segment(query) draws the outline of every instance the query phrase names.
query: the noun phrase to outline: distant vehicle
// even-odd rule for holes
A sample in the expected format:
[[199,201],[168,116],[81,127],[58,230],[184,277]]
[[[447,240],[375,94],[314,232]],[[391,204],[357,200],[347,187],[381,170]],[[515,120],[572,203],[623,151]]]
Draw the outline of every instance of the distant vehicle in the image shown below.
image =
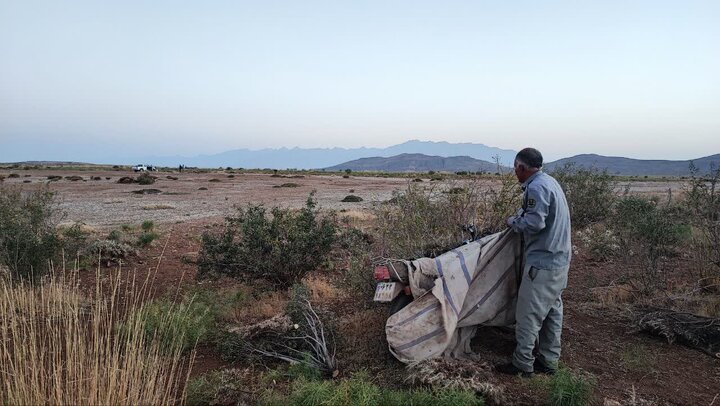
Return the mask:
[[135,172],[157,171],[159,170],[156,166],[144,164],[140,164],[133,166],[132,169]]

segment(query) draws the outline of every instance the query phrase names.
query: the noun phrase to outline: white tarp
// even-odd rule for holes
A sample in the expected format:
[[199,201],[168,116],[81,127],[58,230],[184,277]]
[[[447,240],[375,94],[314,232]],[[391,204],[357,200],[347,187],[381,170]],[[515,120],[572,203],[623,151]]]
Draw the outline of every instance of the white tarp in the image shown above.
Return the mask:
[[[386,324],[386,333],[391,352],[402,362],[411,363],[443,355],[454,358],[465,358],[471,356],[470,341],[474,336],[478,326],[508,326],[514,324],[519,277],[522,271],[522,243],[519,235],[507,230],[467,244],[434,258],[421,258],[407,263],[409,271],[409,281],[415,300],[410,304],[389,318]],[[422,289],[432,285],[431,290]]]

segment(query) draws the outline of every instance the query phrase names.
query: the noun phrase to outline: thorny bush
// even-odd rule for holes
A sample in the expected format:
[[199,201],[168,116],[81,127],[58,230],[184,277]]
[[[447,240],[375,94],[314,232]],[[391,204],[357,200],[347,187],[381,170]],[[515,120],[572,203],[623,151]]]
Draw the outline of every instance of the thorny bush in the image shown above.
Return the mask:
[[487,234],[505,229],[505,219],[520,206],[520,190],[517,181],[507,174],[499,186],[477,180],[455,182],[449,185],[438,184],[427,187],[410,182],[404,192],[395,192],[389,202],[374,208],[378,220],[379,248],[381,256],[401,258],[433,257],[458,245],[470,235],[462,230],[465,225],[474,225],[481,234]]
[[652,291],[667,275],[662,268],[667,257],[675,254],[677,246],[687,239],[690,233],[690,229],[686,222],[686,216],[681,207],[668,202],[664,204],[657,201],[635,196],[626,196],[618,201],[614,221],[615,229],[620,240],[620,245],[627,248],[628,260],[634,257],[639,260],[643,270],[638,276],[641,290],[645,293]]
[[307,199],[305,207],[297,211],[275,207],[268,213],[265,207],[258,205],[251,205],[244,209],[240,207],[236,216],[227,217],[225,227],[221,234],[203,233],[202,245],[198,260],[198,277],[205,277],[215,274],[241,278],[262,279],[271,282],[276,288],[287,288],[304,277],[307,273],[317,269],[327,261],[337,234],[338,227],[334,214],[321,216],[312,195]]
[[704,176],[700,175],[697,168],[691,165],[692,175],[685,194],[685,203],[691,214],[692,223],[696,231],[692,239],[693,251],[699,259],[699,278],[707,278],[720,277],[720,189],[720,168],[711,167],[708,173]]
[[577,167],[574,163],[570,163],[553,171],[552,175],[560,184],[566,196],[571,215],[571,220],[574,227],[583,228],[595,223],[602,222],[610,217],[617,198],[615,190],[617,186],[611,174],[594,168]]

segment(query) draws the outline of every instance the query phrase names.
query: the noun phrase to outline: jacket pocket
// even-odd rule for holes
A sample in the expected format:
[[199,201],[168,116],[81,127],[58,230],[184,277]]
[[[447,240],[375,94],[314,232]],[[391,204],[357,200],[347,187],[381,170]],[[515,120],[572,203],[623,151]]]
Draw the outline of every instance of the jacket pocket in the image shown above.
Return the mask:
[[539,269],[532,265],[528,271],[528,277],[529,277],[531,281],[534,281],[538,274],[539,270]]

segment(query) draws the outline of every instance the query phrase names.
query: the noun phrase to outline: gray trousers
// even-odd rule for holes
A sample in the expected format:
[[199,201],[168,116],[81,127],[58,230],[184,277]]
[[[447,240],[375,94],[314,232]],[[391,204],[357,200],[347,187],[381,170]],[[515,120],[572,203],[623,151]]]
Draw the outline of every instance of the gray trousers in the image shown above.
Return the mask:
[[527,372],[532,372],[534,360],[533,351],[537,340],[538,344],[538,360],[544,365],[551,368],[556,368],[561,352],[561,338],[563,311],[563,305],[561,295],[567,284],[568,267],[554,270],[540,269],[526,264],[519,289],[516,311],[516,339],[517,343],[512,362],[518,368]]

